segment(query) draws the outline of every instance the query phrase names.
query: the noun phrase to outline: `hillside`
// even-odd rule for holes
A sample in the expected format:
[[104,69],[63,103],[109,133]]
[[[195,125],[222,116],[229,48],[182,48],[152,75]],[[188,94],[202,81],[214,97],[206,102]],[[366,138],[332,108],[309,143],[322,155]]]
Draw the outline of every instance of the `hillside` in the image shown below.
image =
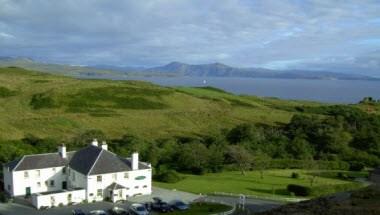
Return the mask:
[[41,137],[52,137],[65,139],[89,129],[97,129],[101,130],[110,137],[118,137],[124,134],[133,134],[147,139],[171,136],[197,136],[220,131],[223,128],[228,128],[244,122],[251,122],[271,124],[288,122],[295,111],[295,106],[306,105],[317,105],[317,103],[286,101],[275,99],[266,99],[250,96],[237,96],[212,88],[169,88],[138,81],[82,80],[61,76],[29,71],[18,68],[0,68],[0,131],[0,139],[19,139],[28,133]]

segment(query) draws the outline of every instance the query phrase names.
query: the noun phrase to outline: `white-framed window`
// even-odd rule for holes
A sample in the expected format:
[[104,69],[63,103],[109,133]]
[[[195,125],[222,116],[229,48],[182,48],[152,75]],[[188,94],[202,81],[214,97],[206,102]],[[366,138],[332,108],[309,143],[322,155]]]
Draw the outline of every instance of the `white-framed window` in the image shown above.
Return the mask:
[[24,171],[24,178],[29,178],[29,174],[28,171]]
[[97,189],[97,195],[98,197],[102,197],[103,195],[103,190],[101,189]]
[[40,188],[41,186],[41,182],[37,182],[37,187]]
[[136,189],[137,189],[140,187],[138,186],[133,187]]
[[41,176],[41,174],[40,170],[36,170],[36,176],[39,177]]
[[102,182],[102,176],[100,175],[98,176],[97,177],[97,182]]
[[129,178],[129,176],[128,172],[125,172],[124,174],[124,178],[127,179]]
[[113,173],[115,174],[112,174],[112,178],[113,180],[117,180],[117,173]]
[[50,180],[50,186],[53,187],[55,186],[55,181],[54,180]]
[[147,185],[144,185],[143,188],[147,188]]

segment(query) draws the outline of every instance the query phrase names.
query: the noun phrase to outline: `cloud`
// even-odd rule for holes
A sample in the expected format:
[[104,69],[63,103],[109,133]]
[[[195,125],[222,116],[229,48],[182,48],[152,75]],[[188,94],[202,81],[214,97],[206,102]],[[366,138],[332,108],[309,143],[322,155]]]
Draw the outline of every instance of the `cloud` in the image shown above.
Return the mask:
[[[119,1],[63,0],[57,1],[35,0],[0,0],[0,31],[7,35],[14,35],[11,41],[0,34],[0,56],[26,56],[53,62],[76,64],[106,64],[148,66],[163,64],[172,61],[183,61],[189,63],[203,63],[219,61],[236,66],[262,66],[293,67],[304,66],[307,61],[298,59],[326,59],[345,56],[358,58],[358,57],[374,51],[378,48],[380,35],[379,20],[380,2],[368,0],[359,1],[353,0],[342,1],[320,0],[303,1],[299,0],[278,1],[274,0],[175,0],[133,0]],[[331,66],[331,61],[325,63]]]

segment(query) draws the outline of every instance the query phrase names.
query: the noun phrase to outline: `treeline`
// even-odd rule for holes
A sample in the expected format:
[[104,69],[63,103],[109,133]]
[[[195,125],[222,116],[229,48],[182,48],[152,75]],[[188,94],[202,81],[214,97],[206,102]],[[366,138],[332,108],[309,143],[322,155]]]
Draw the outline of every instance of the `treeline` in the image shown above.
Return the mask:
[[[239,169],[243,175],[246,170],[253,169],[262,170],[268,168],[295,168],[346,169],[359,170],[366,166],[371,167],[380,165],[380,116],[366,113],[354,107],[346,106],[326,106],[324,107],[298,107],[300,114],[294,115],[288,124],[274,126],[251,124],[242,124],[228,130],[223,130],[218,134],[200,137],[176,137],[149,141],[130,135],[126,135],[116,139],[108,139],[104,133],[98,130],[89,130],[66,142],[70,150],[80,148],[86,145],[94,138],[101,140],[106,140],[111,150],[122,156],[128,156],[134,151],[139,151],[142,160],[147,160],[154,166],[157,174],[162,176],[163,172],[175,171],[199,174],[222,171],[224,169]],[[52,139],[41,139],[32,135],[27,135],[22,140],[14,141],[1,141],[0,146],[0,162],[7,162],[24,154],[54,152],[60,141]]]

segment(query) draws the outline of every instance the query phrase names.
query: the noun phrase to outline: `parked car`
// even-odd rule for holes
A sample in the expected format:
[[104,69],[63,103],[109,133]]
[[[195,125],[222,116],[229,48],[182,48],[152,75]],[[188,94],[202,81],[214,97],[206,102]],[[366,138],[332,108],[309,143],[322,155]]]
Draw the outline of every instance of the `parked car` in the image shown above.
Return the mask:
[[149,213],[149,212],[143,204],[142,204],[134,203],[136,204],[132,204],[129,209],[129,212],[134,215],[148,215]]
[[93,210],[95,211],[90,211],[90,213],[88,214],[93,215],[107,215],[107,213],[103,210]]
[[111,215],[128,215],[128,213],[125,209],[118,207],[112,207],[114,208],[110,209],[110,211],[109,211]]
[[154,197],[153,199],[153,203],[151,205],[152,210],[153,210],[163,213],[169,212],[173,211],[173,209],[168,203],[164,201],[160,198],[158,197]]
[[170,202],[170,206],[174,209],[179,210],[187,210],[189,209],[189,205],[180,200],[174,200]]
[[80,209],[74,209],[72,212],[73,215],[85,215],[85,213]]

